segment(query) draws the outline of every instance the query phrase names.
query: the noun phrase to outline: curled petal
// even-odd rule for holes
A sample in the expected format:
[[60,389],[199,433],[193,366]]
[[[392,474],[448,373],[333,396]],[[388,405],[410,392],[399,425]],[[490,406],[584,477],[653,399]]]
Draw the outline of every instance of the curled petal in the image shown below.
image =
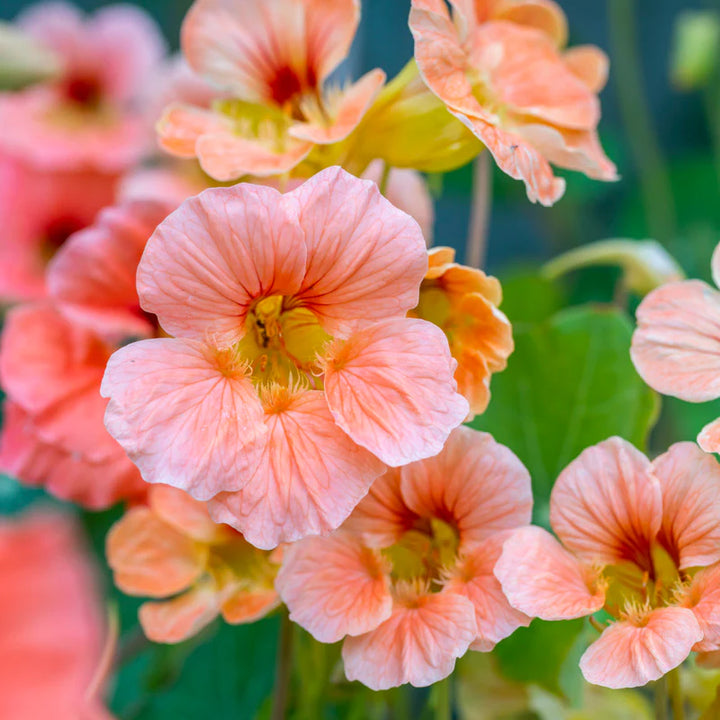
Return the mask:
[[565,51],[563,55],[563,60],[570,71],[583,81],[592,93],[599,93],[606,85],[609,73],[609,59],[603,51],[595,46],[586,45],[582,46],[576,46]]
[[501,0],[497,5],[493,17],[500,20],[504,20],[539,30],[546,34],[557,47],[562,47],[567,43],[568,31],[567,20],[563,11],[559,5],[552,0]]
[[642,686],[651,681],[657,680],[680,664],[688,657],[694,644],[702,640],[702,632],[693,613],[686,608],[668,607],[654,610],[639,623],[627,620],[612,624],[585,652],[580,661],[580,667],[586,680],[591,683],[614,689]]
[[221,613],[226,622],[233,624],[243,624],[255,622],[265,616],[280,605],[280,599],[276,591],[272,589],[257,589],[249,590],[245,588],[240,588],[234,593],[222,604]]
[[553,529],[566,547],[588,563],[611,564],[628,560],[645,567],[649,552],[662,523],[662,497],[660,485],[646,457],[625,440],[615,437],[587,449],[562,471],[552,491],[550,518]]
[[532,497],[530,475],[519,459],[506,447],[497,443],[490,435],[461,426],[451,433],[443,449],[438,455],[403,467],[401,471],[401,489],[406,505],[420,517],[451,518],[460,535],[460,542],[464,548],[484,541],[502,530],[512,529],[531,523]]
[[179,103],[173,103],[165,109],[162,116],[156,125],[160,146],[169,153],[184,158],[196,158],[198,141],[202,136],[231,132],[231,124],[229,120],[210,110]]
[[276,580],[277,589],[290,611],[290,618],[309,632],[320,642],[334,643],[347,635],[355,636],[371,631],[390,617],[393,605],[385,563],[377,551],[367,548],[353,535],[340,531],[326,538],[307,538],[292,546],[287,552]]
[[468,413],[468,402],[455,392],[456,385],[453,377],[455,362],[450,356],[445,337],[439,328],[422,320],[401,318],[379,322],[358,332],[345,342],[336,343],[325,352],[325,391],[332,414],[338,424],[354,440],[371,451],[389,466],[398,466],[437,454],[441,449],[451,430],[459,425]]
[[511,605],[529,616],[554,621],[589,616],[603,607],[605,599],[605,589],[597,572],[583,566],[546,531],[536,527],[526,527],[514,532],[506,542],[494,571]]
[[716,420],[706,425],[699,434],[697,440],[698,444],[705,452],[712,453],[720,452],[720,419],[716,419]]
[[468,599],[458,594],[443,592],[421,596],[406,603],[396,603],[391,616],[374,630],[363,635],[345,638],[342,652],[346,675],[349,680],[358,680],[373,690],[382,690],[408,683],[416,687],[428,686],[448,676],[454,668],[456,659],[463,656],[477,635],[474,607]]
[[256,469],[239,492],[223,493],[212,499],[208,506],[212,517],[237,529],[255,546],[270,550],[282,542],[290,542],[309,535],[329,532],[337,528],[348,516],[385,467],[367,450],[354,443],[334,422],[322,392],[309,390],[293,395],[282,392],[278,400],[266,399],[264,424],[267,428],[267,435],[259,441],[260,455]]
[[689,588],[681,604],[693,611],[703,634],[702,640],[693,647],[694,652],[714,652],[720,650],[720,564],[716,563],[710,567],[704,568],[695,575]]
[[702,282],[692,280],[666,284],[647,295],[637,310],[637,327],[632,340],[631,357],[640,375],[654,390],[692,402],[702,402],[720,397],[720,293]]
[[111,398],[106,414],[106,425],[111,435],[121,444],[148,482],[169,485],[185,490],[198,499],[205,500],[225,490],[237,489],[247,481],[255,455],[252,451],[252,443],[266,431],[262,422],[262,405],[252,384],[234,358],[199,343],[175,339],[153,339],[131,344],[120,349],[109,360],[101,391],[105,397]]
[[148,491],[148,503],[155,515],[177,531],[201,543],[212,543],[225,539],[227,529],[213,522],[209,515],[206,504],[194,499],[187,493],[174,487],[163,485],[154,485]]
[[705,454],[693,442],[675,443],[665,454],[655,459],[652,465],[652,471],[659,481],[662,493],[663,518],[661,536],[664,546],[671,551],[680,569],[710,565],[720,560],[720,467],[714,456]]

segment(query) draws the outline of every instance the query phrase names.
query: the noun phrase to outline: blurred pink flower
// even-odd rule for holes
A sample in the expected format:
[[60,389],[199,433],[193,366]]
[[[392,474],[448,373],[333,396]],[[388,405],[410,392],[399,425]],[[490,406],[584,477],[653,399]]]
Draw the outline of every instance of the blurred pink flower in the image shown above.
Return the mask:
[[46,295],[45,270],[48,262],[71,234],[91,223],[100,209],[113,202],[119,176],[91,170],[57,171],[42,170],[4,154],[0,154],[0,289],[0,304],[39,299]]
[[267,176],[288,172],[306,157],[314,145],[331,144],[343,140],[356,127],[384,83],[386,74],[376,68],[342,91],[326,87],[327,77],[348,54],[360,16],[359,0],[250,0],[240,3],[229,0],[196,0],[186,17],[182,31],[182,48],[189,66],[222,93],[213,109],[180,103],[171,104],[157,126],[162,147],[179,157],[197,157],[206,173],[217,180],[228,181],[247,175]]
[[[691,402],[706,402],[720,397],[720,292],[698,279],[665,284],[646,296],[637,310],[637,328],[632,339],[631,356],[635,367],[646,383],[659,392]],[[720,418],[704,427],[698,437],[698,443],[707,452],[720,452]],[[720,244],[712,257],[712,274],[716,285],[720,284]]]
[[462,427],[453,431],[440,455],[390,471],[375,483],[344,526],[327,538],[308,538],[288,548],[275,584],[293,619],[320,641],[332,643],[344,638],[343,653],[346,676],[378,691],[406,683],[425,687],[451,674],[456,660],[469,649],[487,651],[521,625],[527,625],[530,619],[510,606],[492,572],[509,531],[530,523],[532,500],[530,476],[515,455],[487,434]]
[[149,490],[147,506],[132,507],[112,528],[107,539],[107,558],[119,588],[129,594],[157,598],[155,602],[145,603],[140,609],[140,620],[147,637],[155,642],[174,643],[182,641],[195,634],[220,615],[230,624],[250,623],[262,617],[279,605],[280,601],[273,585],[281,551],[277,550],[272,554],[256,549],[244,540],[241,534],[224,525],[214,524],[205,506],[182,491],[168,486],[156,485]]
[[4,518],[0,524],[0,575],[4,582],[0,597],[0,717],[21,720],[48,718],[55,720],[107,720],[111,718],[95,693],[105,640],[104,618],[94,571],[74,524],[68,516],[49,511],[36,511],[15,520]]
[[156,25],[146,13],[130,5],[109,6],[86,18],[73,6],[59,1],[34,5],[17,19],[21,27],[59,57],[63,70],[56,80],[19,92],[0,96],[0,120],[3,130],[0,140],[1,150],[45,169],[69,171],[93,169],[115,174],[135,164],[151,146],[150,126],[138,104],[143,85],[152,69],[160,62],[165,50],[164,42]]
[[640,686],[658,679],[682,663],[693,650],[705,652],[720,649],[720,467],[716,460],[691,443],[677,443],[653,462],[621,438],[612,438],[586,450],[561,473],[551,494],[550,522],[561,543],[542,528],[530,527],[518,530],[508,539],[494,571],[511,605],[530,616],[556,620],[584,617],[604,608],[616,621],[609,625],[581,658],[580,667],[588,682],[612,688]]
[[338,527],[388,465],[396,466],[436,454],[468,411],[467,402],[455,392],[454,365],[443,332],[428,322],[404,317],[417,303],[419,287],[428,265],[425,247],[418,224],[384,200],[374,183],[356,179],[339,168],[329,168],[285,196],[270,188],[245,184],[208,190],[189,200],[160,225],[149,242],[137,273],[142,308],[156,315],[165,331],[177,337],[142,341],[119,349],[109,361],[102,392],[110,399],[105,424],[141,470],[145,481],[175,486],[208,503],[213,518],[237,528],[253,544],[265,548]]
[[451,0],[452,18],[444,0],[413,0],[409,23],[415,39],[415,55],[420,72],[430,88],[447,106],[487,147],[502,170],[513,178],[524,180],[530,201],[551,205],[564,194],[565,182],[554,176],[550,164],[582,172],[597,180],[617,180],[616,168],[604,154],[596,134],[601,110],[596,95],[606,82],[607,58],[598,48],[584,47],[562,52],[566,29],[562,11],[554,3],[522,0],[493,2],[478,2],[471,0]]

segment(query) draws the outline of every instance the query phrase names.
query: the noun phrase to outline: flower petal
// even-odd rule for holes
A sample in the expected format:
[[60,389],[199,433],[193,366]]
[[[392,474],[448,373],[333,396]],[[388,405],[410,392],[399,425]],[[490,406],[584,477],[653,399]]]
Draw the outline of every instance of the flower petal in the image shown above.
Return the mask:
[[478,634],[470,649],[486,652],[492,650],[496,643],[512,634],[519,627],[529,625],[531,620],[528,616],[511,606],[494,572],[495,566],[502,552],[504,542],[507,538],[507,533],[497,533],[462,556],[453,571],[445,587],[447,592],[455,592],[468,598],[474,605]]
[[276,587],[289,610],[291,619],[313,635],[319,642],[333,643],[348,635],[355,636],[371,631],[390,617],[393,605],[385,562],[377,551],[365,547],[359,539],[349,533],[340,531],[326,538],[306,538],[288,549],[276,581]]
[[513,529],[530,523],[532,512],[532,496],[530,475],[519,459],[506,447],[498,443],[488,434],[461,425],[451,433],[443,449],[435,456],[406,466],[401,469],[401,489],[406,505],[420,517],[450,519],[459,532],[461,546],[465,549],[474,544],[481,543],[502,530]]
[[670,395],[692,402],[702,402],[720,397],[720,293],[702,282],[692,280],[665,284],[647,295],[637,310],[637,327],[632,340],[631,357],[640,375],[652,388],[666,395]]
[[194,158],[197,154],[197,142],[202,136],[217,133],[230,132],[231,125],[229,120],[210,110],[180,103],[174,103],[166,107],[156,126],[160,146],[165,150],[173,155],[184,158]]
[[706,425],[699,434],[697,438],[697,441],[699,445],[705,452],[712,453],[720,452],[720,419],[716,419],[716,420]]
[[662,523],[662,496],[659,482],[652,473],[650,464],[646,457],[625,440],[613,437],[587,449],[564,469],[553,488],[550,505],[550,519],[552,528],[567,548],[589,563],[612,564],[624,561],[633,561],[644,567],[649,557],[649,552]]
[[206,503],[195,500],[187,493],[174,487],[163,485],[154,485],[148,491],[148,504],[156,516],[179,532],[199,542],[211,544],[227,538],[227,533],[232,533],[229,529],[216,523],[210,518]]
[[148,507],[136,507],[129,510],[111,529],[108,535],[106,549],[108,563],[114,573],[115,583],[124,593],[162,598],[173,595],[190,587],[204,572],[208,556],[208,547],[198,543],[161,520]]
[[231,624],[242,624],[255,622],[265,616],[280,605],[280,599],[276,591],[272,589],[266,590],[259,589],[250,591],[246,588],[240,588],[225,601],[221,608],[221,613],[225,621]]
[[666,453],[656,458],[652,465],[652,471],[659,481],[662,493],[662,511],[663,519],[660,539],[673,556],[680,569],[710,565],[720,560],[720,466],[714,456],[703,453],[695,443],[685,442],[673,444]]
[[493,18],[503,20],[527,27],[538,29],[547,35],[557,47],[562,47],[566,44],[568,33],[567,20],[563,11],[559,5],[551,0],[506,0],[498,3]]
[[346,675],[349,680],[358,680],[373,690],[382,690],[408,683],[416,687],[428,686],[450,675],[455,665],[456,659],[464,654],[477,635],[474,608],[468,599],[457,594],[440,592],[421,596],[405,604],[397,602],[391,616],[376,629],[366,634],[345,639],[342,652]]
[[515,531],[505,543],[499,560],[494,571],[511,605],[529,616],[553,621],[583,617],[594,613],[603,607],[605,599],[605,590],[597,573],[585,567],[545,530],[535,527],[527,527]]
[[580,667],[586,680],[594,684],[615,689],[641,686],[658,679],[682,663],[689,655],[694,644],[702,639],[702,633],[693,613],[685,608],[670,607],[653,610],[640,626],[628,620],[612,624],[586,651],[580,661]]
[[140,469],[146,482],[169,485],[185,490],[197,499],[205,500],[222,491],[236,489],[246,483],[256,454],[252,452],[252,443],[265,431],[262,421],[262,406],[253,385],[245,375],[245,368],[237,366],[213,349],[196,342],[173,339],[153,339],[131,344],[120,349],[109,360],[101,391],[105,397],[111,398],[106,414],[106,427]]
[[446,338],[440,329],[426,321],[402,318],[379,322],[358,332],[344,343],[335,343],[325,354],[325,391],[332,414],[338,424],[355,441],[375,454],[389,466],[398,466],[437,454],[441,449],[451,430],[459,425],[468,414],[468,402],[455,392],[456,384],[453,378],[456,363],[450,356]]
[[211,500],[209,507],[212,518],[238,529],[256,547],[270,550],[282,542],[290,542],[309,535],[331,532],[344,521],[385,468],[375,457],[350,439],[334,422],[322,392],[309,390],[294,395],[284,392],[277,398],[266,399],[265,414],[266,436],[259,442],[262,447],[257,469],[239,492],[224,492]]
[[682,605],[693,611],[703,634],[703,639],[692,648],[694,652],[714,652],[720,650],[720,564],[717,563],[709,567],[701,569],[694,577]]
[[601,92],[606,85],[609,73],[609,58],[599,47],[589,45],[571,47],[563,53],[563,60],[570,71],[583,81],[593,94]]
[[307,270],[298,295],[303,304],[314,312],[325,329],[332,335],[346,337],[358,326],[365,326],[375,321],[404,315],[417,304],[420,284],[427,269],[427,256],[422,232],[414,220],[391,205],[380,193],[374,182],[357,179],[337,166],[320,172],[286,197],[292,196],[300,205],[300,215],[307,246]]
[[137,285],[143,308],[157,315],[162,327],[171,334],[205,341],[209,336],[220,347],[228,347],[241,339],[245,333],[245,319],[250,303],[256,298],[273,294],[290,295],[299,289],[305,267],[305,250],[294,205],[272,188],[243,183],[230,188],[214,188],[186,201],[161,224],[149,240],[138,270]]

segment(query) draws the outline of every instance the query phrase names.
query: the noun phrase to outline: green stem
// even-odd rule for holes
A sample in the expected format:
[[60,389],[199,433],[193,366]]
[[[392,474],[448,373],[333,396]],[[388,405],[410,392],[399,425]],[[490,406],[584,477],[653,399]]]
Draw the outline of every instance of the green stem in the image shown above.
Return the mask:
[[720,182],[720,95],[715,85],[720,82],[720,77],[716,75],[703,92],[703,97],[708,125],[713,151],[713,155],[716,173],[719,184]]
[[287,612],[283,612],[278,644],[276,663],[274,692],[271,715],[271,720],[285,720],[292,666],[293,642],[293,625]]
[[387,191],[390,173],[392,168],[387,162],[384,162],[383,170],[379,184],[379,189],[381,194],[385,196]]
[[472,267],[482,268],[486,258],[491,205],[492,181],[492,160],[490,152],[485,150],[476,158],[473,168],[473,194],[466,254],[466,264]]
[[680,679],[680,668],[678,667],[671,671],[667,676],[669,696],[673,712],[673,720],[685,720],[685,710],[683,694]]
[[676,227],[675,209],[669,173],[658,140],[645,94],[637,43],[635,0],[608,0],[608,16],[615,71],[614,76],[617,88],[620,109],[633,153],[639,177],[648,227],[656,240],[666,241],[674,237]]
[[667,676],[664,676],[656,681],[654,687],[655,713],[656,720],[669,720],[668,715],[668,681]]
[[433,698],[434,720],[452,720],[452,714],[451,677],[449,677],[433,685]]

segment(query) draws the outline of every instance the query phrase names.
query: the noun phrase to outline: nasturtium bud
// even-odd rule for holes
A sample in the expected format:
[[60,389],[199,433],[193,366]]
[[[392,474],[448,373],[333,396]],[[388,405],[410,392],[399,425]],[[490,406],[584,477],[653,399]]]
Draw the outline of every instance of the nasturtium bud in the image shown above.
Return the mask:
[[720,14],[714,11],[686,11],[680,14],[675,25],[673,48],[671,59],[671,80],[678,89],[689,91],[703,88],[709,83],[718,64],[720,44]]

